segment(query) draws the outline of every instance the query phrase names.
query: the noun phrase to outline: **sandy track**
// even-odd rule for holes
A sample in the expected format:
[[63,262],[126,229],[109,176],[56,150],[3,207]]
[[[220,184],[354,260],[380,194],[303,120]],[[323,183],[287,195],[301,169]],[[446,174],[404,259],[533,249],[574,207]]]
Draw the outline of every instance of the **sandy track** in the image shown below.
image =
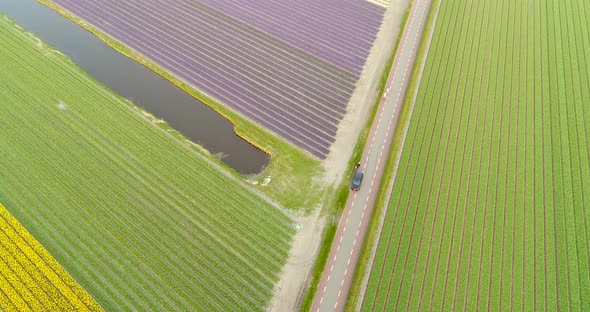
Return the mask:
[[384,19],[366,63],[349,102],[346,112],[339,125],[334,142],[326,159],[323,163],[324,171],[324,179],[327,184],[338,183],[342,178],[360,133],[366,124],[379,92],[379,86],[382,72],[393,52],[394,46],[401,28],[401,21],[410,0],[391,0],[384,15]]
[[[401,29],[401,21],[410,0],[391,0],[385,13],[382,25],[354,91],[348,104],[347,111],[339,125],[334,142],[326,159],[322,163],[324,171],[322,178],[327,185],[337,185],[343,177],[343,172],[346,172],[349,160],[356,142],[362,129],[364,128],[370,113],[379,93],[379,85],[382,72],[393,52],[394,45]],[[275,287],[275,294],[267,308],[268,311],[296,311],[311,280],[311,273],[317,255],[321,237],[327,221],[325,217],[320,216],[320,206],[308,217],[298,217],[298,221],[301,225],[301,230],[295,235],[293,245],[287,263],[283,269],[280,280]]]
[[[423,31],[424,22],[430,5],[430,1],[417,2],[413,7],[408,20],[404,35],[389,78],[387,90],[383,97],[375,122],[372,127],[368,142],[368,146],[363,153],[362,167],[367,170],[366,176],[372,177],[359,192],[350,197],[345,211],[346,215],[340,224],[330,256],[330,261],[326,266],[331,268],[326,271],[322,279],[321,290],[316,296],[313,310],[340,310],[343,305],[342,298],[346,298],[350,281],[350,275],[354,270],[358,255],[358,250],[355,246],[358,238],[363,241],[368,217],[371,213],[375,191],[372,187],[375,181],[380,181],[383,171],[381,163],[383,147],[389,147],[390,141],[388,139],[395,128],[401,102],[405,93],[411,67],[414,62],[417,45]],[[354,210],[352,220],[361,220],[358,224],[354,222],[348,223],[349,215]],[[378,135],[381,143],[373,144]],[[384,109],[389,113],[383,115]],[[340,295],[342,290],[344,296]],[[350,229],[346,225],[351,225]]]
[[326,218],[320,215],[320,210],[318,207],[313,213],[308,216],[300,216],[295,219],[300,229],[294,237],[293,244],[290,251],[288,260],[281,273],[281,278],[275,286],[275,294],[267,307],[267,311],[296,311],[305,292],[305,286],[309,281],[311,271],[315,262],[316,254],[321,242],[320,239],[326,224]]

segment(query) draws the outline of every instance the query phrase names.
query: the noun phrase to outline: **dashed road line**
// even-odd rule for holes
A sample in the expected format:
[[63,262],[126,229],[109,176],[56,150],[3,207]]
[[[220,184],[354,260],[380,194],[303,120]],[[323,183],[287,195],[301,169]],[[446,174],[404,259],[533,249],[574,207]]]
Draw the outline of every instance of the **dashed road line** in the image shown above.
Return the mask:
[[[385,145],[390,145],[390,137],[394,120],[397,121],[397,116],[400,99],[402,99],[402,91],[407,88],[407,80],[410,63],[414,61],[415,55],[415,44],[418,38],[422,34],[417,32],[410,35],[411,31],[418,31],[422,29],[425,18],[418,14],[424,14],[425,9],[431,0],[418,0],[422,3],[417,5],[412,10],[406,29],[402,35],[402,43],[394,64],[393,69],[388,79],[388,83],[380,104],[379,111],[379,117],[377,123],[373,125],[370,134],[372,137],[368,150],[365,146],[365,154],[363,158],[363,170],[366,170],[369,162],[376,163],[376,169],[373,173],[371,182],[368,191],[363,199],[365,201],[358,224],[352,222],[357,228],[344,272],[340,285],[334,306],[334,310],[338,310],[341,295],[348,292],[348,288],[343,289],[344,282],[349,279],[349,275],[353,270],[356,260],[352,262],[353,267],[350,267],[352,257],[355,251],[359,251],[356,244],[359,239],[360,229],[363,228],[362,236],[364,235],[365,227],[365,212],[368,206],[372,209],[374,202],[368,203],[376,195],[372,192],[378,189],[374,187],[378,171],[381,176],[383,168],[380,167],[383,159],[383,152]],[[348,211],[344,224],[340,223],[344,230],[337,232],[340,237],[327,279],[329,281],[333,273],[334,265],[338,259],[344,235],[348,233],[348,223],[354,206],[356,202],[357,192],[355,192],[349,205],[345,206]],[[401,60],[406,61],[400,87],[398,90],[395,102],[387,101],[391,91],[392,81],[399,81],[398,70]],[[384,134],[383,116],[387,108],[389,117],[391,107],[393,110],[393,116],[387,120],[387,128]],[[326,284],[320,297],[319,305],[314,304],[318,312],[328,289]],[[386,138],[381,147],[374,147],[377,135]],[[408,40],[412,40],[413,34],[412,49],[408,50]],[[379,154],[374,153],[372,149],[379,150]]]

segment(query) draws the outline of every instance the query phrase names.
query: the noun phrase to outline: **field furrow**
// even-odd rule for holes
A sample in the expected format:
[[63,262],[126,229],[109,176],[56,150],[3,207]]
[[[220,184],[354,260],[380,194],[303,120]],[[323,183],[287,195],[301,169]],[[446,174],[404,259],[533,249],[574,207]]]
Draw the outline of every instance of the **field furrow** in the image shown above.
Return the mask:
[[590,200],[590,126],[590,58],[586,49],[590,48],[589,19],[583,12],[590,7],[586,1],[576,0],[566,2],[537,1],[533,2],[444,0],[441,5],[409,127],[382,227],[376,241],[376,253],[368,269],[369,275],[362,303],[362,311],[381,311],[430,310],[434,311],[477,310],[499,311],[508,310],[586,310],[590,308],[590,210],[587,206]]
[[[267,305],[289,250],[293,233],[292,220],[283,210],[270,204],[141,115],[139,110],[111,93],[81,72],[73,64],[3,18],[0,22],[0,38],[4,48],[0,53],[0,71],[7,74],[0,84],[0,99],[7,106],[1,114],[0,143],[2,173],[0,177],[0,200],[82,285],[108,310],[233,310],[238,309],[263,310]],[[41,281],[36,272],[23,279],[25,286]]]
[[232,115],[238,113],[321,159],[327,156],[334,141],[339,124],[347,110],[348,103],[380,26],[384,11],[380,6],[361,0],[339,2],[329,1],[315,1],[294,2],[279,0],[254,3],[237,0],[212,1],[156,0],[92,1],[46,0],[53,8],[59,6],[60,12],[81,18],[81,23],[115,46],[125,46],[124,51],[141,61],[169,72],[177,79],[194,87],[207,97],[227,106]]
[[42,310],[65,310],[88,311],[100,311],[101,308],[69,275],[39,244],[24,227],[15,220],[2,204],[0,206],[0,308],[7,311]]

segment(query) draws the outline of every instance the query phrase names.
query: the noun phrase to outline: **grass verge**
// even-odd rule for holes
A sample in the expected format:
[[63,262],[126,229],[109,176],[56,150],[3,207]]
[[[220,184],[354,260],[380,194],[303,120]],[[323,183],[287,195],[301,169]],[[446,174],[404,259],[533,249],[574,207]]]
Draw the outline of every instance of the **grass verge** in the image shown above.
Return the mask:
[[[205,152],[209,159],[214,161],[237,177],[249,182],[259,182],[270,175],[272,182],[263,187],[260,183],[251,185],[289,210],[302,210],[307,213],[318,204],[327,191],[327,187],[315,178],[322,175],[321,161],[308,153],[296,147],[253,122],[194,87],[151,60],[73,14],[50,0],[37,0],[42,4],[66,17],[95,35],[107,44],[124,55],[140,63],[166,79],[198,100],[212,108],[233,124],[235,133],[248,142],[270,155],[270,163],[260,174],[244,177],[221,161]],[[176,136],[189,143],[187,139],[164,123],[156,123],[161,127],[172,133]],[[191,143],[192,147],[200,152],[204,152],[203,148]]]
[[[363,281],[365,277],[366,270],[372,255],[374,246],[381,226],[381,222],[380,217],[385,207],[388,203],[387,191],[391,186],[394,181],[392,175],[384,175],[380,185],[374,209],[365,238],[358,263],[355,272],[349,293],[349,296],[345,307],[345,311],[354,311],[356,306],[363,296],[360,292]],[[417,87],[416,80],[420,67],[415,65],[412,71],[411,81],[406,93],[401,111],[387,160],[384,172],[393,172],[394,167],[396,162],[401,155],[403,138],[405,134],[403,130],[406,124],[410,122],[410,113],[412,97],[407,96],[414,94]],[[433,26],[433,13],[439,5],[434,2],[430,9],[424,30],[427,33]],[[425,61],[425,45],[420,45],[417,55],[417,60],[421,60]],[[404,26],[409,14],[411,5],[404,15]]]
[[287,257],[295,230],[291,218],[211,163],[135,111],[131,104],[102,86],[74,65],[7,19],[0,17],[0,38],[4,48],[0,50],[0,71],[6,74],[0,82],[0,98],[5,108],[0,115],[4,125],[0,129],[0,165],[3,169],[0,179],[0,201],[76,279],[108,310],[166,310],[175,309],[198,310],[241,309],[256,310],[268,301]]
[[[313,271],[311,284],[307,291],[303,301],[300,307],[300,312],[309,311],[325,266],[336,231],[338,224],[339,216],[343,209],[350,191],[348,182],[352,179],[353,171],[349,170],[336,190],[336,195],[332,204],[324,206],[325,211],[333,211],[335,217],[327,227],[322,236],[322,242]],[[378,90],[378,96],[374,104],[369,120],[360,134],[348,164],[347,168],[352,168],[360,159],[380,102],[386,85],[401,38],[399,35],[394,46],[394,50],[388,61],[386,66],[382,73]],[[412,0],[402,18],[401,23],[400,35],[402,34],[413,2]]]

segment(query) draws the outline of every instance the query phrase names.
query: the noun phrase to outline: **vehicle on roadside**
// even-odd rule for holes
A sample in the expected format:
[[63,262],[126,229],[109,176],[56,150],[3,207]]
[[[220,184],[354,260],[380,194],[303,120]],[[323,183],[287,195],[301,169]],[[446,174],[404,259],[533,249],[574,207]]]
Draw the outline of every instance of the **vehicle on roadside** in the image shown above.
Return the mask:
[[358,167],[355,171],[354,177],[351,184],[351,190],[358,191],[360,188],[363,178],[363,173]]

